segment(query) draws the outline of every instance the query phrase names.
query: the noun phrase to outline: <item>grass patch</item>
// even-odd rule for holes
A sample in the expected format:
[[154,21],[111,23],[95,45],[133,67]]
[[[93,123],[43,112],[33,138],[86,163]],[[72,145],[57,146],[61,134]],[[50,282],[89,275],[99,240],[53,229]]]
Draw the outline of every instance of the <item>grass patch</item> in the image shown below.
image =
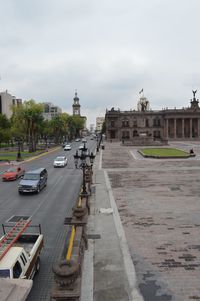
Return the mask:
[[[8,160],[11,161],[15,161],[17,157],[18,151],[16,151],[10,152],[12,151],[6,152],[6,151],[4,152],[0,151],[0,161]],[[38,155],[43,152],[40,150],[37,151],[32,153],[30,153],[27,151],[21,152],[21,155],[23,161],[26,158],[34,157],[34,156]]]
[[178,149],[172,148],[148,148],[144,149],[140,149],[139,151],[142,155],[146,156],[159,157],[186,157],[190,156],[190,154],[184,151]]

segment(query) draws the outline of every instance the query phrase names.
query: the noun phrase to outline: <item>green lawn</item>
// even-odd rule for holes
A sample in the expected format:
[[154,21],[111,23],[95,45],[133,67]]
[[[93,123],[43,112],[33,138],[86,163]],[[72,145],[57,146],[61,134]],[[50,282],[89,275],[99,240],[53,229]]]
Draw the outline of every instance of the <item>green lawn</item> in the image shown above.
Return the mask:
[[189,155],[190,154],[186,152],[178,149],[172,148],[148,148],[144,149],[140,149],[139,151],[144,155],[150,156],[163,157],[188,157]]
[[[16,160],[18,152],[17,151],[11,152],[1,152],[0,150],[0,160],[9,160],[11,161]],[[41,149],[40,152],[38,149],[38,151],[31,153],[30,153],[27,151],[21,152],[21,156],[23,160],[30,157],[35,156],[41,153]]]

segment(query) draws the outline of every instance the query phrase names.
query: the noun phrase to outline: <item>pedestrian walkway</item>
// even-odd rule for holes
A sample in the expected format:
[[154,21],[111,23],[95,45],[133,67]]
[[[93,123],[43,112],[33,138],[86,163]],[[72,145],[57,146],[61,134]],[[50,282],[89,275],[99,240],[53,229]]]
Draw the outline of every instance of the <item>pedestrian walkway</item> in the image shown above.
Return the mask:
[[87,231],[89,240],[88,249],[85,254],[83,273],[81,301],[115,301],[126,301],[131,300],[138,301],[142,301],[143,299],[138,292],[136,282],[135,270],[132,261],[128,248],[124,232],[112,192],[108,177],[106,171],[101,168],[102,156],[102,150],[96,153],[95,163],[93,168],[94,172],[94,190],[95,190],[91,199],[91,214],[89,218]]

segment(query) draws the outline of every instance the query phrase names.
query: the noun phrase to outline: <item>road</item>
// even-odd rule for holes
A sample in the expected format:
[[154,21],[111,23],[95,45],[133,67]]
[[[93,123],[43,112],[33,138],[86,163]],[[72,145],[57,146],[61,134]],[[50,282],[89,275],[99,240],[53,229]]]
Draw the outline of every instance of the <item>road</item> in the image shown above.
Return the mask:
[[[48,181],[47,185],[39,194],[23,195],[19,195],[17,187],[19,182],[19,180],[11,182],[4,182],[0,181],[0,223],[5,223],[12,215],[25,215],[31,216],[32,224],[36,224],[40,223],[41,225],[45,243],[43,251],[41,254],[41,266],[40,273],[35,277],[33,287],[28,299],[28,301],[50,300],[50,292],[53,282],[52,264],[58,260],[63,247],[64,241],[69,227],[63,224],[65,216],[71,216],[72,209],[78,197],[82,181],[82,170],[74,168],[74,160],[73,156],[81,143],[73,142],[71,151],[64,151],[61,146],[57,151],[47,153],[46,155],[29,162],[25,162],[21,164],[25,170],[34,169],[40,167],[45,167],[48,172]],[[63,168],[53,168],[53,159],[58,155],[63,155],[64,153],[68,159],[68,165]],[[95,147],[95,141],[88,141],[88,148],[93,151]]]

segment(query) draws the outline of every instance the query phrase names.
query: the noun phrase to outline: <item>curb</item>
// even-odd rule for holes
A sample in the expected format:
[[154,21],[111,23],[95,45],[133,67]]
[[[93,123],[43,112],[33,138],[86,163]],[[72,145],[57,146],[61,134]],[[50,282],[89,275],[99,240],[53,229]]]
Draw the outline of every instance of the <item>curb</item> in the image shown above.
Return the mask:
[[108,176],[106,170],[104,170],[104,174],[106,185],[108,191],[111,207],[113,210],[113,217],[116,230],[118,236],[123,258],[125,270],[127,276],[129,287],[129,300],[132,301],[144,301],[143,297],[142,296],[139,292],[137,288],[136,278],[136,274],[134,266],[130,253],[127,241],[123,227],[114,197],[112,191],[112,190]]

